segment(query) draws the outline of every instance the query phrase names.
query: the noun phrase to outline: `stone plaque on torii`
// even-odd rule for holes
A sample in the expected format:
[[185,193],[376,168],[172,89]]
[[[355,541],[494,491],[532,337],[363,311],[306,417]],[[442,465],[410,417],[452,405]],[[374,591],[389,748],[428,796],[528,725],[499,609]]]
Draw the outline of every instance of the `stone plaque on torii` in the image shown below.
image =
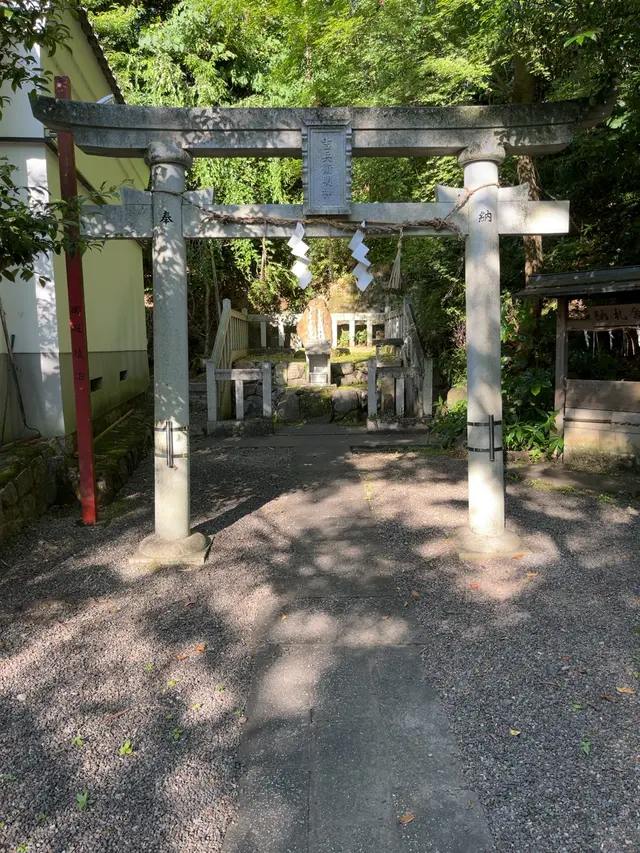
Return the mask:
[[[606,108],[585,108],[578,102],[504,106],[425,108],[176,108],[103,105],[38,97],[33,104],[34,115],[51,128],[72,131],[76,145],[86,153],[114,157],[144,156],[152,169],[152,192],[122,189],[122,204],[82,210],[82,232],[95,239],[153,239],[155,406],[155,533],[141,543],[136,559],[160,562],[202,562],[209,546],[201,534],[191,534],[189,500],[189,442],[186,238],[225,238],[291,237],[296,221],[304,222],[306,237],[351,237],[359,224],[365,221],[367,237],[403,231],[404,235],[464,236],[465,266],[467,324],[469,484],[469,526],[458,534],[459,551],[465,556],[510,555],[524,552],[516,536],[505,530],[500,345],[500,282],[499,237],[567,233],[569,226],[569,202],[529,202],[527,186],[498,188],[498,168],[506,154],[542,154],[563,150],[579,129],[598,123],[609,114]],[[304,205],[213,205],[211,191],[185,192],[185,172],[194,157],[303,157]],[[350,157],[355,156],[447,156],[456,156],[464,171],[464,189],[438,188],[435,204],[355,204],[350,202]]]

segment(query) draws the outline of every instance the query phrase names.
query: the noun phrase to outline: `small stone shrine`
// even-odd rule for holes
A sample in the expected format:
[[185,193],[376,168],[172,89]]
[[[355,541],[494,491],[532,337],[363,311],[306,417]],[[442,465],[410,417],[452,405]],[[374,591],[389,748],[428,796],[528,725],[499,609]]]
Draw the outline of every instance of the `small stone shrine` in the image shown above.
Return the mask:
[[297,332],[303,344],[307,361],[309,384],[327,385],[331,383],[330,359],[331,351],[331,336],[332,332],[331,315],[324,299],[317,297],[310,301],[297,326]]

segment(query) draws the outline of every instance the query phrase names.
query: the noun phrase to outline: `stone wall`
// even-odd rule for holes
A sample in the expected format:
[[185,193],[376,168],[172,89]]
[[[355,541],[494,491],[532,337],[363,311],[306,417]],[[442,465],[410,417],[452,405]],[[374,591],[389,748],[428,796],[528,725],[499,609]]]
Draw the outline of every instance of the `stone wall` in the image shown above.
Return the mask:
[[59,482],[62,476],[63,464],[62,452],[56,439],[48,439],[25,445],[17,445],[0,454],[0,543],[20,532],[27,524],[45,512],[57,499]]
[[368,377],[368,361],[362,361],[352,362],[346,361],[341,362],[332,362],[331,367],[331,371],[332,381],[340,387],[356,385],[366,385]]
[[[344,420],[354,421],[365,418],[367,405],[367,362],[333,362],[331,366],[333,386],[309,386],[306,362],[296,361],[272,363],[272,407],[275,418],[280,421],[289,423],[310,422],[326,422]],[[263,408],[262,381],[244,382],[244,409],[245,419],[262,418]],[[243,369],[260,368],[263,362],[243,359],[234,363],[234,368]]]
[[[61,442],[54,438],[8,448],[0,454],[0,543],[19,533],[25,526],[46,512],[52,505],[72,502],[79,497],[79,471],[77,457],[72,454],[64,455]],[[146,454],[151,444],[153,433],[150,414],[146,407],[137,409],[97,440],[94,449],[98,501],[99,507],[110,503]]]

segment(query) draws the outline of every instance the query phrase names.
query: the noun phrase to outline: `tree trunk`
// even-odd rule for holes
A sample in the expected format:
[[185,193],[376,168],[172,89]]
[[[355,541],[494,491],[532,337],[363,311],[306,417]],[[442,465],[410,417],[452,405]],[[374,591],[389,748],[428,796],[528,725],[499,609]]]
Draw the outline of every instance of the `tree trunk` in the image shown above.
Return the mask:
[[[529,103],[534,103],[536,94],[535,79],[524,60],[516,55],[514,59],[514,75],[513,102],[522,104]],[[529,182],[529,199],[536,201],[540,201],[540,188],[538,171],[534,159],[527,155],[520,155],[517,162],[517,172],[519,183]],[[535,274],[541,270],[543,262],[542,236],[524,236],[525,270],[525,284],[527,284],[531,275]]]
[[[205,324],[204,347],[205,354],[209,357],[211,349],[210,344],[211,329],[210,314],[210,299],[211,289],[205,276]],[[212,276],[214,291],[214,298],[217,316],[218,324],[220,323],[221,309],[217,273],[213,243],[209,240],[209,247],[212,271]]]
[[[534,103],[536,99],[536,81],[523,58],[516,56],[514,60],[514,74],[513,103]],[[543,266],[543,247],[542,236],[538,235],[523,236],[524,256],[525,287],[529,282],[530,277],[540,272]],[[534,158],[527,155],[520,155],[517,161],[517,176],[520,184],[529,183],[529,200],[539,201],[541,196],[539,176]],[[537,341],[542,310],[542,300],[538,298],[530,298],[525,301],[528,308],[528,320],[526,324],[534,342]]]
[[[525,284],[528,284],[530,276],[539,272],[543,265],[543,250],[542,237],[539,235],[523,236],[525,260]],[[537,166],[532,156],[522,155],[518,157],[517,172],[519,183],[529,183],[529,198],[534,201],[539,201],[541,196]]]

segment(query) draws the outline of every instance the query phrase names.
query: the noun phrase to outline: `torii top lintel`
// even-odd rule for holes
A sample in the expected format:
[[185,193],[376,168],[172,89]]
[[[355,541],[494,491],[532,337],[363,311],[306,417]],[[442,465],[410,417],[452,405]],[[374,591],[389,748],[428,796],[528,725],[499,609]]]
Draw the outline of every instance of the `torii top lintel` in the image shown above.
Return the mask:
[[151,107],[58,100],[42,96],[33,99],[33,115],[54,130],[72,130],[76,144],[87,153],[105,156],[144,156],[151,144],[173,142],[193,156],[208,157],[301,157],[302,129],[305,125],[324,125],[349,124],[352,131],[352,155],[357,156],[435,156],[456,155],[464,149],[500,145],[509,153],[534,155],[559,151],[568,145],[578,130],[597,124],[611,113],[608,105],[590,107],[579,101],[569,101],[524,105],[426,107],[247,108],[191,108]]

